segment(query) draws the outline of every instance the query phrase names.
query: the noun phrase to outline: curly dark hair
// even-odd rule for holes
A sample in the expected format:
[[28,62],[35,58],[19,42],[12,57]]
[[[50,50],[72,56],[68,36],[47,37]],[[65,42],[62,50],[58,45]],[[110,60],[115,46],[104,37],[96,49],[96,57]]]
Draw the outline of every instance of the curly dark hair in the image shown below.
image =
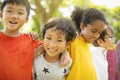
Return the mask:
[[79,33],[81,32],[80,25],[82,22],[86,27],[88,24],[92,24],[94,21],[99,20],[104,21],[102,22],[106,23],[106,20],[102,12],[101,11],[94,8],[90,8],[82,9],[84,8],[75,7],[75,8],[72,13],[71,16],[71,17],[74,22]]
[[48,23],[47,21],[43,28],[42,33],[43,38],[44,38],[46,31],[51,28],[56,28],[54,29],[60,31],[61,34],[65,34],[66,40],[67,42],[70,41],[74,40],[76,36],[75,27],[74,23],[71,21],[64,18],[59,18],[61,17],[57,18],[53,18],[49,20],[48,19]]

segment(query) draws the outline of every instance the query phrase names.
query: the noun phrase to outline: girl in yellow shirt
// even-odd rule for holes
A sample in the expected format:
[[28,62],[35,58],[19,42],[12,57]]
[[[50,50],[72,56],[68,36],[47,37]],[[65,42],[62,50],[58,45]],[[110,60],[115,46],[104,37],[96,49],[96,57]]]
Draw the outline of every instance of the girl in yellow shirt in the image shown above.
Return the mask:
[[76,7],[74,11],[73,11],[71,16],[73,21],[75,22],[77,30],[78,35],[79,34],[77,38],[72,42],[68,49],[69,52],[73,61],[73,65],[72,65],[70,73],[68,74],[66,80],[96,80],[96,72],[94,67],[91,53],[89,49],[89,43],[91,43],[95,41],[99,36],[102,31],[104,30],[106,21],[104,16],[103,13],[98,10],[93,8],[83,9]]

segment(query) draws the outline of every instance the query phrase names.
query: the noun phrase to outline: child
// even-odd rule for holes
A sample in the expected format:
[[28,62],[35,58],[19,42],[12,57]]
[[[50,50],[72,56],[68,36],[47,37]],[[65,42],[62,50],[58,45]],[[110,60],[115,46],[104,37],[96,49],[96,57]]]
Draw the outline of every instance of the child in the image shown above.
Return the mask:
[[[108,38],[111,39],[113,41],[113,45],[109,48],[107,50],[107,54],[108,68],[108,80],[120,80],[120,76],[119,78],[120,74],[118,72],[118,68],[117,57],[114,46],[115,40],[114,34],[114,30],[113,29],[109,29],[111,30],[111,34],[113,34]],[[112,26],[108,24],[107,26],[110,27]],[[109,34],[110,34],[110,33],[109,32]]]
[[4,27],[5,28],[1,31],[0,32],[0,80],[31,80],[32,78],[32,70],[33,58],[34,48],[40,48],[41,40],[40,42],[39,40],[35,41],[31,38],[33,37],[29,37],[28,34],[24,34],[19,32],[19,30],[23,24],[27,22],[28,21],[28,17],[30,12],[30,6],[27,0],[4,0],[3,4],[2,2],[0,17],[1,16]]
[[120,80],[120,39],[117,43],[116,52],[118,64],[118,79]]
[[39,41],[33,41],[31,37],[30,38],[27,34],[23,34],[19,32],[19,30],[23,24],[27,22],[30,10],[30,6],[27,0],[4,0],[3,4],[2,2],[0,17],[1,16],[4,27],[5,28],[1,31],[0,32],[0,80],[31,80],[32,71],[33,57],[34,48],[41,44],[41,42]]
[[117,43],[117,44],[116,52],[118,61],[119,71],[120,69],[120,39]]
[[89,49],[89,43],[91,43],[95,41],[99,36],[100,34],[103,30],[105,26],[105,19],[104,15],[98,10],[93,8],[84,9],[76,8],[75,9],[72,14],[72,19],[75,23],[78,31],[76,32],[80,34],[79,35],[75,40],[75,41],[71,43],[70,48],[69,46],[68,50],[72,58],[73,62],[70,72],[67,77],[66,80],[96,80],[96,74],[95,69],[93,63],[92,56]]
[[74,39],[76,35],[73,23],[63,18],[52,18],[54,19],[50,19],[45,25],[43,31],[43,40],[45,52],[42,55],[35,59],[34,67],[36,75],[37,76],[35,76],[37,80],[63,80],[64,76],[67,74],[68,74],[69,69],[71,65],[71,62],[67,65],[61,68],[59,65],[60,57],[62,52],[65,51],[70,42]]
[[[94,46],[91,47],[92,54],[93,58],[96,71],[97,75],[97,80],[116,80],[117,78],[117,65],[115,53],[113,50],[114,43],[115,41],[114,36],[114,32],[111,26],[110,25],[106,25],[106,27],[104,31],[103,31],[99,37],[93,44]],[[110,74],[113,73],[113,75]],[[115,65],[110,65],[113,64]],[[113,76],[115,77],[112,77]]]

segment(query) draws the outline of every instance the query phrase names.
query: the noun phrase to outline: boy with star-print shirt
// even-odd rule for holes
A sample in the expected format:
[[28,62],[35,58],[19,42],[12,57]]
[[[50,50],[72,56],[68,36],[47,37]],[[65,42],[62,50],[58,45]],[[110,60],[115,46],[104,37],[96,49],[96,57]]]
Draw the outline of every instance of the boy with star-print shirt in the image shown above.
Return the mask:
[[70,68],[72,63],[72,59],[69,63],[69,64],[63,67],[60,67],[59,62],[60,64],[60,61],[61,53],[65,51],[70,42],[76,37],[75,29],[74,28],[74,24],[70,21],[63,18],[53,18],[49,20],[45,25],[43,31],[43,40],[45,52],[40,56],[35,59],[34,64],[34,75],[35,79],[40,80],[63,80],[66,74],[68,74]]

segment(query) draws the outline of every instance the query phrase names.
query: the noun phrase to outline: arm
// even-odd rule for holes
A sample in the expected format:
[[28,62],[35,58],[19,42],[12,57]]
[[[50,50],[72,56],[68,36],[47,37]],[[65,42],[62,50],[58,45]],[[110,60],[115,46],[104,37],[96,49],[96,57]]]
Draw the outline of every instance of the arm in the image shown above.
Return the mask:
[[[41,56],[41,54],[44,50],[43,44],[40,45],[34,49],[34,58],[38,57],[40,54]],[[38,40],[39,35],[37,33],[33,32],[29,32],[28,34],[31,38],[32,36],[32,38],[34,41]]]
[[69,74],[71,66],[72,66],[72,60],[71,58],[69,64],[65,66],[66,72],[64,76],[63,80],[65,80],[66,76]]
[[60,63],[61,68],[62,67],[68,65],[70,63],[71,59],[68,51],[64,51],[61,56]]
[[44,50],[44,47],[42,43],[41,45],[40,45],[34,49],[34,58],[35,58],[42,54]]
[[38,40],[39,36],[36,32],[28,32],[27,34],[31,37],[32,37],[33,40]]

